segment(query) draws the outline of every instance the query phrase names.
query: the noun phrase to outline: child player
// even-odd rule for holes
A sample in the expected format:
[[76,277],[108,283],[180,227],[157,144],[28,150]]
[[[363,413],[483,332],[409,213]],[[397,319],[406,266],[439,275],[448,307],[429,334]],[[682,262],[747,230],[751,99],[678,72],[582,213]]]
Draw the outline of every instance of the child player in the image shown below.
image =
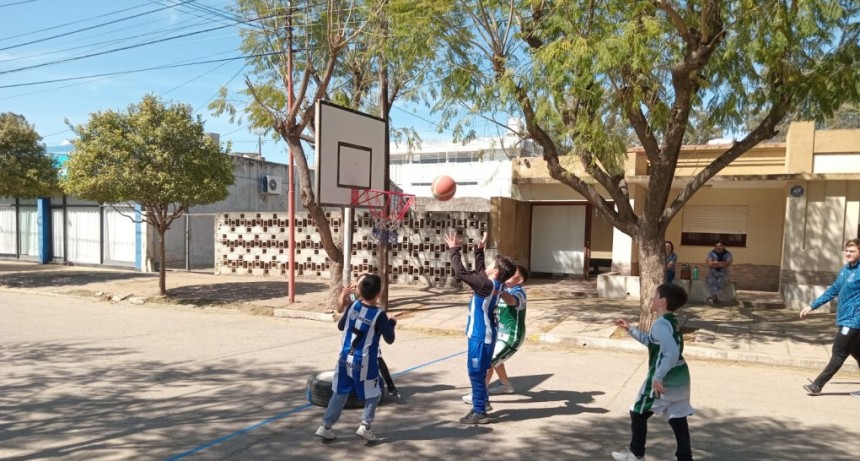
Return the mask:
[[371,427],[382,391],[377,364],[377,356],[380,337],[391,345],[395,339],[394,327],[396,323],[395,319],[389,320],[385,312],[376,306],[382,286],[380,275],[368,274],[359,281],[358,288],[361,298],[348,308],[338,323],[338,328],[344,332],[341,349],[332,384],[333,394],[328,404],[323,421],[314,434],[327,440],[337,438],[331,428],[339,419],[344,405],[350,393],[355,392],[358,398],[365,401],[365,405],[361,424],[355,433],[371,442],[377,441]]
[[523,265],[516,265],[516,273],[505,282],[506,288],[500,297],[498,308],[498,336],[495,346],[492,367],[488,370],[487,383],[491,380],[494,369],[499,375],[499,386],[492,388],[488,388],[488,393],[492,394],[513,393],[514,389],[508,378],[504,363],[515,354],[524,341],[526,329],[525,323],[527,298],[522,286],[529,279],[529,271]]
[[[495,370],[499,376],[499,385],[488,389],[488,394],[509,394],[515,392],[506,372],[505,362],[513,356],[524,341],[526,330],[525,322],[527,298],[522,286],[529,279],[529,272],[527,268],[518,264],[514,275],[505,282],[506,289],[500,293],[500,298],[497,310],[498,314],[498,334],[494,350],[491,366],[487,373],[487,385],[491,380]],[[472,404],[472,394],[463,395],[463,401],[468,404]],[[487,411],[491,411],[492,407],[487,403]]]
[[[360,274],[357,280],[357,283],[348,285],[343,288],[340,297],[340,303],[337,310],[338,314],[342,313],[345,308],[357,302],[357,295],[361,295],[358,291],[358,284],[367,274]],[[387,388],[389,397],[400,398],[400,394],[395,384],[385,361],[382,356],[382,350],[379,349],[377,358],[379,373]],[[396,318],[391,316],[390,321]]]
[[494,320],[494,313],[503,284],[515,271],[515,266],[509,259],[500,255],[496,257],[493,265],[485,267],[484,258],[485,234],[482,241],[475,246],[475,269],[468,272],[462,264],[461,245],[455,231],[451,230],[446,234],[445,239],[450,251],[451,264],[454,276],[468,285],[474,291],[469,306],[466,330],[468,341],[467,369],[472,389],[473,407],[466,416],[459,419],[462,424],[485,424],[489,422],[486,412],[486,405],[488,398],[486,382],[486,376],[490,367],[497,333],[497,327]]
[[627,451],[611,453],[614,459],[620,461],[644,460],[648,419],[654,414],[662,414],[668,421],[675,435],[677,446],[675,456],[678,461],[693,461],[687,417],[695,413],[690,403],[690,376],[688,367],[682,356],[684,346],[682,334],[674,312],[687,302],[687,293],[679,286],[668,284],[658,286],[650,305],[650,310],[658,317],[654,322],[649,333],[630,326],[628,322],[622,319],[615,320],[616,325],[627,330],[631,336],[648,347],[649,359],[648,375],[639,392],[637,399],[630,410],[632,437]]

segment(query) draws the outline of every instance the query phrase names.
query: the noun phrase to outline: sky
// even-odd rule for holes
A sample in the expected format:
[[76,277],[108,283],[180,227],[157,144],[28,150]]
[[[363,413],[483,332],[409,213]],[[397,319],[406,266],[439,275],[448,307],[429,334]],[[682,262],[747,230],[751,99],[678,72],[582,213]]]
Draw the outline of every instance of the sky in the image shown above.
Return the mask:
[[[247,71],[241,58],[239,30],[242,26],[217,15],[235,4],[230,0],[0,0],[0,112],[12,112],[22,115],[35,127],[50,151],[65,144],[74,137],[65,120],[74,125],[86,123],[91,113],[103,110],[124,110],[147,94],[159,95],[166,101],[191,105],[204,121],[206,131],[220,134],[222,143],[229,141],[236,152],[258,152],[259,136],[244,126],[230,123],[227,117],[215,117],[207,107],[222,86],[227,86],[234,97],[239,98]],[[439,133],[431,116],[411,108],[394,106],[392,125],[414,127],[424,140],[451,140],[451,133]],[[268,161],[287,163],[284,145],[263,136],[262,153]],[[159,43],[143,44],[157,40],[165,40]],[[135,71],[161,67],[155,70]],[[164,67],[191,64],[180,67]]]

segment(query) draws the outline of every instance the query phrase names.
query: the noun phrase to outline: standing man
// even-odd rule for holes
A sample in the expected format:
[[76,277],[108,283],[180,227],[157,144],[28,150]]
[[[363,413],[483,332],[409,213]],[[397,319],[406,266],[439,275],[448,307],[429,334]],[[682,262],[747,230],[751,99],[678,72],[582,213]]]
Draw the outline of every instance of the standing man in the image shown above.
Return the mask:
[[707,279],[707,283],[710,295],[706,301],[710,306],[715,307],[720,303],[719,296],[722,290],[729,282],[729,268],[733,261],[732,254],[725,247],[723,241],[718,241],[715,245],[714,249],[707,254],[706,259],[706,265],[709,269]]

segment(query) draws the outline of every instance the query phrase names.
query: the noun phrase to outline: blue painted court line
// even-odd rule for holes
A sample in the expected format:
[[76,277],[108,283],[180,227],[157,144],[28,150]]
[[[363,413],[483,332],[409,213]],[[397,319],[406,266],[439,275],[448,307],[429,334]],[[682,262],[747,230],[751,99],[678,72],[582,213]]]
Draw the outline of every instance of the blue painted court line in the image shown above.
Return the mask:
[[[309,403],[266,419],[255,424],[230,434],[200,445],[192,449],[170,457],[164,461],[176,461],[189,456],[238,436],[248,433],[260,427],[279,420],[296,413],[312,407],[313,405]],[[462,351],[457,353],[421,364],[393,374],[393,376],[399,376],[409,372],[465,354],[468,351]]]

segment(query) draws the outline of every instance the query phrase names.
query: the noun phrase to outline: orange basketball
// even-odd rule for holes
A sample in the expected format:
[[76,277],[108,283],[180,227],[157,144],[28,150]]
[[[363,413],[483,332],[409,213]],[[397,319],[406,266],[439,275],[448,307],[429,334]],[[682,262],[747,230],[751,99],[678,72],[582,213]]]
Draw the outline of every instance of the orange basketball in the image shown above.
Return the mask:
[[441,175],[433,180],[431,187],[431,192],[436,199],[442,201],[447,201],[455,196],[457,184],[449,175]]

